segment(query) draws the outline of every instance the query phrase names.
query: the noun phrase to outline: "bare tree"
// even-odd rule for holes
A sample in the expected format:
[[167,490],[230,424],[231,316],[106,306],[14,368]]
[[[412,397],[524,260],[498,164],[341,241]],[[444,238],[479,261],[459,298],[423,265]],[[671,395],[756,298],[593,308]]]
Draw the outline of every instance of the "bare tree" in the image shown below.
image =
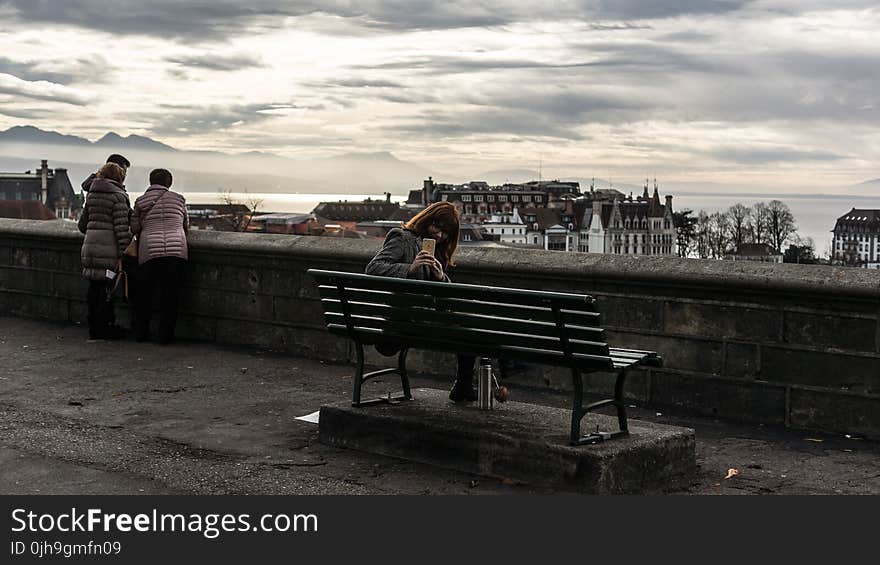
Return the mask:
[[698,218],[692,216],[693,210],[687,209],[673,213],[674,226],[676,230],[676,238],[678,257],[689,257],[692,250],[692,245],[696,238],[696,234]]
[[797,228],[793,214],[786,204],[778,200],[773,200],[768,205],[769,223],[769,242],[774,249],[781,250],[786,241],[796,232]]
[[700,210],[696,220],[694,232],[694,237],[696,245],[696,255],[700,258],[705,259],[710,257],[710,237],[709,216],[704,210]]
[[730,233],[731,239],[738,250],[748,238],[749,226],[750,223],[751,209],[740,203],[737,203],[730,207],[727,213],[729,219]]
[[750,220],[750,224],[752,239],[754,243],[764,243],[768,239],[770,215],[768,205],[763,202],[758,202],[752,207]]
[[244,193],[244,198],[240,200],[234,197],[228,188],[219,193],[219,197],[223,203],[230,207],[242,205],[246,206],[250,211],[246,213],[241,213],[231,212],[230,220],[235,231],[242,232],[246,231],[253,217],[258,211],[264,200],[255,197],[249,194],[245,188]]
[[708,216],[708,237],[709,253],[712,258],[721,260],[732,240],[731,233],[731,220],[727,213],[715,212]]

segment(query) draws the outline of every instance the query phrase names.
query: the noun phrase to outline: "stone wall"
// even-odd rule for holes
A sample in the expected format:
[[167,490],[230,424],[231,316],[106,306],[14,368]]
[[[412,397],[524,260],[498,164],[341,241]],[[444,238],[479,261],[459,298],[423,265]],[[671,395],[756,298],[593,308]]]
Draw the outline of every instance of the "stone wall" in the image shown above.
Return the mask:
[[[880,437],[880,274],[875,271],[834,267],[579,254],[490,248],[461,248],[453,278],[457,282],[586,293],[597,296],[612,345],[659,351],[665,358],[665,368],[635,372],[628,382],[628,394],[635,401],[659,407],[672,406],[703,414],[750,422]],[[374,241],[277,235],[194,232],[190,235],[191,259],[178,334],[188,338],[270,349],[334,361],[352,360],[352,345],[325,332],[315,284],[304,272],[310,268],[361,271],[380,244]],[[0,313],[84,323],[86,283],[80,275],[79,250],[82,237],[70,223],[0,219]],[[569,376],[565,371],[515,365],[509,382],[567,389]],[[416,351],[410,358],[416,370],[451,374],[454,366],[448,355]],[[602,375],[590,377],[590,390],[605,391],[609,380]],[[128,314],[120,307],[120,318],[125,323]],[[374,353],[367,360],[381,362]]]

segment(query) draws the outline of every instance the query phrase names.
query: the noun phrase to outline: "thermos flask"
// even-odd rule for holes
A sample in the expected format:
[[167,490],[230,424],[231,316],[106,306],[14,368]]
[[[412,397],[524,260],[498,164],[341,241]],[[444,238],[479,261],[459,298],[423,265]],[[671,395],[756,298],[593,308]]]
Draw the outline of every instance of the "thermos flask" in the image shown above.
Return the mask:
[[493,381],[492,368],[490,358],[480,358],[477,381],[477,396],[478,408],[482,410],[489,410],[493,409],[494,398],[493,393]]

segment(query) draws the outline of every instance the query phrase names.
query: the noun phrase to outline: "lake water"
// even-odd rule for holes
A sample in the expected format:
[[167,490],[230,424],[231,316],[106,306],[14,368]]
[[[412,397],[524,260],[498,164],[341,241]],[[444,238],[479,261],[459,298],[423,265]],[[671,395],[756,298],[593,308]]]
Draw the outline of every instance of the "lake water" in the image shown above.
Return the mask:
[[[760,201],[767,202],[774,199],[781,200],[789,206],[797,221],[799,234],[804,237],[810,237],[814,240],[817,252],[824,255],[830,247],[831,235],[836,219],[854,208],[880,209],[880,194],[867,196],[775,194],[766,195],[750,194],[719,194],[678,192],[674,194],[673,206],[675,210],[691,209],[696,212],[702,209],[709,213],[726,210],[738,201],[749,207]],[[259,210],[269,212],[311,212],[319,202],[344,200],[361,201],[368,197],[381,200],[382,195],[350,194],[264,194],[232,193],[233,198],[243,203],[255,198],[263,200]],[[196,204],[216,203],[221,200],[216,193],[185,193],[188,202]],[[392,195],[392,201],[403,202],[407,197],[403,195]],[[133,198],[140,194],[132,193]]]

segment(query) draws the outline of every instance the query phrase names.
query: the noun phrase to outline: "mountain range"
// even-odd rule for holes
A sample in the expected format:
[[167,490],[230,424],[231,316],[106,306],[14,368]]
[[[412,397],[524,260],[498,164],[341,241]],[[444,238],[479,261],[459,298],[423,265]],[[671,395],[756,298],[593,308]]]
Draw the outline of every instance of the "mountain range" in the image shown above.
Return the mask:
[[259,193],[384,193],[405,194],[408,189],[420,187],[423,179],[434,173],[425,168],[399,159],[389,152],[349,153],[321,159],[297,160],[267,153],[253,151],[241,154],[231,154],[214,151],[194,151],[180,150],[147,137],[132,135],[123,137],[111,131],[93,142],[81,137],[43,130],[32,126],[18,126],[0,132],[0,170],[11,171],[37,168],[41,159],[48,159],[50,167],[68,168],[73,184],[80,176],[86,176],[105,160],[109,153],[122,153],[133,163],[126,182],[131,186],[145,185],[149,170],[159,167],[170,169],[177,180],[175,184],[185,192],[216,192],[223,191]]

